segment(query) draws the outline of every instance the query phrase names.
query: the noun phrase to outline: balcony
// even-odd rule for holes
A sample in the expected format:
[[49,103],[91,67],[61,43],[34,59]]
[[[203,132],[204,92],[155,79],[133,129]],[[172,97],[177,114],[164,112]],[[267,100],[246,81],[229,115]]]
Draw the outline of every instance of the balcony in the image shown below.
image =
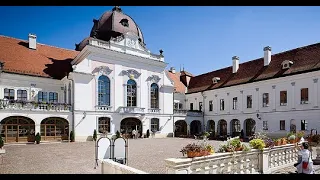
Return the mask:
[[4,99],[0,100],[0,109],[5,110],[20,110],[39,111],[60,111],[58,112],[65,111],[71,111],[71,105],[63,103],[48,103],[44,102],[26,101],[8,100],[2,100]]
[[187,114],[187,110],[178,109],[174,109],[174,114],[185,115]]
[[160,109],[156,108],[151,108],[147,110],[149,111],[147,112],[156,114],[160,113]]
[[119,113],[128,113],[139,114],[143,114],[145,113],[144,110],[146,108],[134,107],[119,107]]
[[187,112],[187,116],[191,116],[196,117],[203,116],[203,112],[198,110],[190,110]]
[[95,105],[95,110],[98,111],[105,111],[109,112],[112,111],[112,106],[104,105],[97,105],[96,107]]

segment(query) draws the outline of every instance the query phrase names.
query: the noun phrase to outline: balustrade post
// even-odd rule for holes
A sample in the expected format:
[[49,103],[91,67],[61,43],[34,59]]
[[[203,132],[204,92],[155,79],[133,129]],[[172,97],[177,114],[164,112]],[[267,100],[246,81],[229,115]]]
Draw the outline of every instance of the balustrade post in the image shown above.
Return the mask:
[[[269,152],[271,152],[268,148],[264,148],[262,152],[260,153],[259,158],[259,168],[260,166],[259,172],[261,172],[263,174],[268,174],[270,173],[269,164],[270,166],[269,161],[269,155],[271,155],[271,153]],[[270,162],[271,164],[271,161]]]
[[166,174],[190,174],[190,170],[192,160],[190,158],[186,159],[182,159],[168,158],[170,159],[165,159],[166,167]]

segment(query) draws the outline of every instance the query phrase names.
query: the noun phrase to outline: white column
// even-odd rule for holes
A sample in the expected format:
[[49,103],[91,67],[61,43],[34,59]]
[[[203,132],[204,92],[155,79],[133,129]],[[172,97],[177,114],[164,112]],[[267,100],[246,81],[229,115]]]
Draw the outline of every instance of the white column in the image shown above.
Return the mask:
[[243,96],[243,90],[240,91],[241,97],[241,103],[239,103],[240,107],[239,109],[241,112],[242,113],[243,113],[243,109],[245,108],[243,108],[245,104],[244,105]]
[[127,99],[127,84],[123,84],[123,106],[127,106],[127,101],[126,103]]
[[318,108],[318,78],[314,78],[316,79],[313,79],[314,85],[314,98],[312,98],[314,102],[314,108]]
[[291,83],[292,87],[292,94],[291,107],[293,109],[295,109],[295,102],[296,104],[295,99],[295,82],[293,82]]
[[274,85],[272,86],[273,92],[273,106],[272,111],[276,111],[276,85]]
[[229,114],[230,114],[231,110],[231,104],[233,104],[229,102],[232,102],[232,96],[230,99],[230,95],[229,97],[230,93],[227,93],[227,100],[226,98],[225,103],[229,103],[226,105],[229,105],[224,107],[229,109],[226,109]]
[[259,108],[260,110],[259,105],[260,105],[259,102],[260,97],[259,92],[259,88],[256,88],[256,103],[257,101],[256,106],[256,112],[259,112]]
[[217,94],[215,95],[216,99],[216,113],[218,113],[220,111],[219,100],[217,96]]

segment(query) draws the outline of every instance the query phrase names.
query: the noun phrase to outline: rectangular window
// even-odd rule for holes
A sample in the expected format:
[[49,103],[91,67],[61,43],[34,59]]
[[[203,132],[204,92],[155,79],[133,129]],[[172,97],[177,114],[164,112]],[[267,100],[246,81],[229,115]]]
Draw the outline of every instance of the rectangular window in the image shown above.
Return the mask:
[[14,100],[15,93],[14,89],[10,89],[6,88],[4,90],[4,99],[13,100]]
[[287,91],[280,91],[280,106],[286,106],[287,104]]
[[174,109],[177,110],[179,107],[179,103],[176,103],[175,101],[174,105]]
[[152,132],[156,132],[159,131],[159,119],[155,118],[152,118],[151,121],[151,130]]
[[268,121],[263,121],[263,130],[268,130]]
[[269,105],[269,93],[263,93],[263,107],[268,107]]
[[223,111],[224,109],[224,99],[220,99],[220,110]]
[[285,120],[280,120],[280,130],[285,130]]
[[209,101],[209,111],[213,111],[213,101],[211,101],[213,100]]
[[248,95],[247,98],[247,108],[252,108],[252,95]]
[[199,102],[199,111],[202,111],[202,102]]
[[50,92],[49,95],[49,103],[57,103],[58,101],[58,93],[54,92]]
[[192,112],[193,108],[193,103],[190,103],[190,109]]
[[183,108],[183,104],[181,103],[180,102],[178,107],[181,111]]
[[233,110],[236,110],[237,108],[237,97],[234,97],[233,100]]
[[27,101],[27,90],[17,90],[17,100],[22,101]]
[[41,102],[47,102],[47,92],[39,91],[38,94],[38,101]]
[[301,130],[308,130],[308,124],[306,120],[301,120]]
[[301,91],[301,104],[307,104],[308,102],[308,88],[302,88]]

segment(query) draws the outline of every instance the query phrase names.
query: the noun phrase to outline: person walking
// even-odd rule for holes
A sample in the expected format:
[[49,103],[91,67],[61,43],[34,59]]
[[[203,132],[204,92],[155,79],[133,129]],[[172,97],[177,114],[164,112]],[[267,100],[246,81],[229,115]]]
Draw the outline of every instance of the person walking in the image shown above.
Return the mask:
[[313,174],[315,173],[314,170],[312,158],[311,153],[309,150],[309,146],[308,142],[304,141],[303,141],[300,147],[298,143],[295,144],[295,146],[298,150],[298,162],[294,164],[297,170],[296,172],[300,174]]

